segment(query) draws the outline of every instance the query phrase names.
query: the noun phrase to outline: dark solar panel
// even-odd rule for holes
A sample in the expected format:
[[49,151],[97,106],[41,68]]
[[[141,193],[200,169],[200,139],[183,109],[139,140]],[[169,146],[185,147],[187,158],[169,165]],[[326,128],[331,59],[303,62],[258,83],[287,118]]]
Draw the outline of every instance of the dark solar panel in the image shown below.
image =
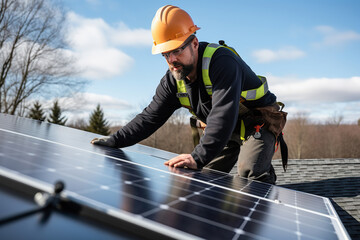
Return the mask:
[[[206,169],[199,171],[169,168],[163,164],[165,160],[175,156],[175,154],[139,145],[121,149],[114,149],[91,145],[90,140],[98,135],[65,127],[8,115],[0,114],[0,174],[3,179],[13,179],[8,183],[21,182],[21,190],[26,186],[43,191],[52,192],[53,184],[59,180],[65,182],[65,190],[61,195],[62,199],[77,203],[89,212],[81,215],[92,215],[105,225],[110,222],[115,230],[101,230],[102,234],[113,236],[119,234],[118,229],[129,230],[134,237],[138,236],[152,238],[156,236],[190,239],[198,238],[214,239],[348,239],[347,234],[331,204],[329,199],[258,182]],[[3,186],[0,190],[2,205],[1,210],[8,208],[10,212],[1,211],[0,216],[0,236],[11,233],[14,229],[15,223],[1,225],[1,220],[12,212],[12,202],[17,202],[18,207],[15,212],[25,211],[29,204],[35,205],[30,201],[25,202],[18,197],[18,201],[13,201],[9,190],[12,186]],[[69,226],[74,222],[96,231],[100,230],[98,226],[92,228],[90,224],[82,224],[78,216],[58,213],[55,218],[62,217],[60,222],[68,222]],[[32,230],[40,227],[33,223]],[[125,238],[130,237],[125,230]]]

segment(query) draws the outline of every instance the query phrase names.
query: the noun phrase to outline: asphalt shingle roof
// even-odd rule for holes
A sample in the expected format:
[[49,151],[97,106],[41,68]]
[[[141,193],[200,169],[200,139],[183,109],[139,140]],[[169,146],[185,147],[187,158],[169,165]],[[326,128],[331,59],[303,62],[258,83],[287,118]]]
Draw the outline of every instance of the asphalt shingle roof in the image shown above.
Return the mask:
[[[353,240],[360,239],[360,158],[354,159],[289,159],[287,171],[284,172],[280,158],[272,161],[277,177],[276,185],[295,190],[326,197],[330,199],[337,213],[348,233]],[[235,165],[230,173],[235,175],[238,169]]]
[[277,185],[280,186],[329,198],[332,203],[348,233],[352,239],[360,239],[360,159],[290,159],[286,173],[282,170],[281,160],[273,160],[273,164],[277,175]]

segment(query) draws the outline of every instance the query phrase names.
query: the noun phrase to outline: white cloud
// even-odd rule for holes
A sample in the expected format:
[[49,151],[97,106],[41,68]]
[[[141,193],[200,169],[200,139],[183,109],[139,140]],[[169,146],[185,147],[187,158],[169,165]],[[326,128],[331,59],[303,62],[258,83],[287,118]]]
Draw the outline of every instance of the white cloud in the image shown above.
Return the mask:
[[108,48],[102,48],[94,49],[94,48],[90,51],[82,51],[77,53],[78,65],[81,70],[82,70],[81,74],[85,79],[101,80],[109,78],[115,76],[123,74],[127,70],[134,64],[134,60],[132,58],[121,51],[114,48],[106,47]]
[[286,107],[286,111],[290,113],[289,118],[299,112],[304,112],[309,113],[312,118],[316,120],[323,121],[330,117],[334,112],[338,112],[344,116],[345,121],[354,123],[360,117],[360,77],[340,78],[312,78],[302,79],[291,77],[278,77],[269,75],[267,76],[270,90],[272,92],[277,96],[277,100],[285,103]]
[[77,66],[81,73],[81,76],[90,79],[97,80],[104,79],[120,75],[132,67],[134,63],[134,59],[128,55],[124,53],[121,49],[126,46],[151,46],[152,42],[151,34],[150,30],[144,29],[130,29],[123,22],[114,27],[109,25],[102,18],[92,19],[85,18],[72,12],[70,12],[67,17],[69,25],[69,31],[67,40],[71,48],[73,55],[77,60]]
[[274,91],[279,96],[289,101],[297,101],[317,103],[324,102],[337,102],[360,101],[360,77],[342,78],[315,78],[301,79],[289,77],[279,77],[269,76],[268,78],[271,91]]
[[131,104],[123,100],[118,99],[110,96],[92,93],[78,93],[71,97],[59,98],[59,104],[63,105],[69,111],[90,111],[94,110],[98,103],[103,109],[107,109],[122,110],[131,108]]
[[256,60],[257,62],[262,63],[272,62],[276,61],[287,60],[297,59],[302,57],[306,55],[305,54],[304,52],[294,47],[286,47],[276,50],[264,49],[260,49],[253,52],[252,55]]
[[122,22],[116,26],[116,29],[113,29],[111,36],[110,34],[111,41],[118,45],[127,46],[152,46],[153,41],[152,37],[151,32],[150,30],[140,28],[136,29],[130,29]]
[[323,35],[323,38],[321,42],[316,44],[318,46],[324,46],[322,45],[328,46],[332,46],[345,44],[352,41],[360,41],[360,33],[355,32],[350,30],[346,31],[339,31],[334,28],[330,26],[318,26],[314,29]]

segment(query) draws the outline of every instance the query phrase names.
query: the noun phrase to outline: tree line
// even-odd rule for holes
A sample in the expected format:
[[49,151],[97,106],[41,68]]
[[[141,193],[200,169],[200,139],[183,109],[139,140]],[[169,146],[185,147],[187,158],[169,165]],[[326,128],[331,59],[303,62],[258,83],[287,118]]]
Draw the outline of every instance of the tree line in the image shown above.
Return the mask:
[[[47,115],[46,112],[39,101],[35,101],[27,113],[26,117],[37,120],[41,121],[45,121],[53,124],[64,125],[67,121],[67,117],[63,116],[63,112],[57,100],[55,100]],[[76,128],[87,131],[97,133],[103,135],[109,135],[110,133],[108,121],[105,119],[103,111],[99,103],[89,116],[89,123],[85,123],[85,121],[81,121],[82,124],[79,125],[75,123],[67,125],[70,127]]]
[[[284,138],[287,144],[289,152],[289,159],[306,159],[329,158],[360,158],[360,120],[357,124],[341,124],[342,117],[338,116],[328,120],[324,123],[312,123],[306,114],[298,114],[288,121],[284,129]],[[180,154],[192,152],[194,147],[192,135],[192,130],[189,123],[189,115],[186,109],[182,109],[175,112],[171,118],[159,129],[149,137],[139,143],[152,147]],[[104,135],[111,134],[122,128],[119,126],[110,126],[99,103],[89,116],[89,121],[82,119],[66,125],[67,126]],[[62,116],[62,111],[56,100],[54,102],[47,119],[39,101],[34,103],[27,116],[31,118],[57,124],[65,125],[67,119]],[[275,151],[274,159],[281,158],[280,151]],[[273,149],[276,150],[277,146]]]
[[[289,120],[285,127],[283,136],[287,144],[289,153],[289,159],[307,159],[330,158],[360,158],[360,120],[358,125],[354,124],[339,124],[331,122],[321,123],[316,123],[312,122],[307,118],[297,116]],[[168,121],[162,128],[141,143],[150,146],[177,153],[188,153],[192,151],[194,147],[192,137],[190,125],[185,123],[177,124]],[[276,145],[274,149],[276,151],[273,159],[281,159],[280,150]]]

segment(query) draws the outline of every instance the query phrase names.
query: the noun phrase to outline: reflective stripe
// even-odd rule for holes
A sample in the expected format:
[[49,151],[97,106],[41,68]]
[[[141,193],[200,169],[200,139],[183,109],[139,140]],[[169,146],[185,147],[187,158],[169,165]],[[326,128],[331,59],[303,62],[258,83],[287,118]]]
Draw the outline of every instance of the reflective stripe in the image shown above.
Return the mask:
[[260,99],[262,97],[266,94],[268,90],[268,86],[266,78],[262,76],[258,76],[261,81],[262,81],[262,85],[259,87],[255,89],[246,90],[241,92],[241,96],[247,100],[248,101]]
[[212,58],[208,57],[203,57],[202,68],[203,70],[208,69],[209,69],[210,59]]
[[178,93],[177,92],[177,97],[178,97],[180,102],[184,107],[191,108],[190,103],[186,89],[184,80],[176,80]]
[[209,72],[210,61],[212,56],[217,49],[217,48],[221,47],[220,45],[212,43],[211,43],[209,44],[208,44],[204,52],[202,60],[202,73],[203,81],[207,92],[211,97],[212,93],[212,84],[209,76]]

